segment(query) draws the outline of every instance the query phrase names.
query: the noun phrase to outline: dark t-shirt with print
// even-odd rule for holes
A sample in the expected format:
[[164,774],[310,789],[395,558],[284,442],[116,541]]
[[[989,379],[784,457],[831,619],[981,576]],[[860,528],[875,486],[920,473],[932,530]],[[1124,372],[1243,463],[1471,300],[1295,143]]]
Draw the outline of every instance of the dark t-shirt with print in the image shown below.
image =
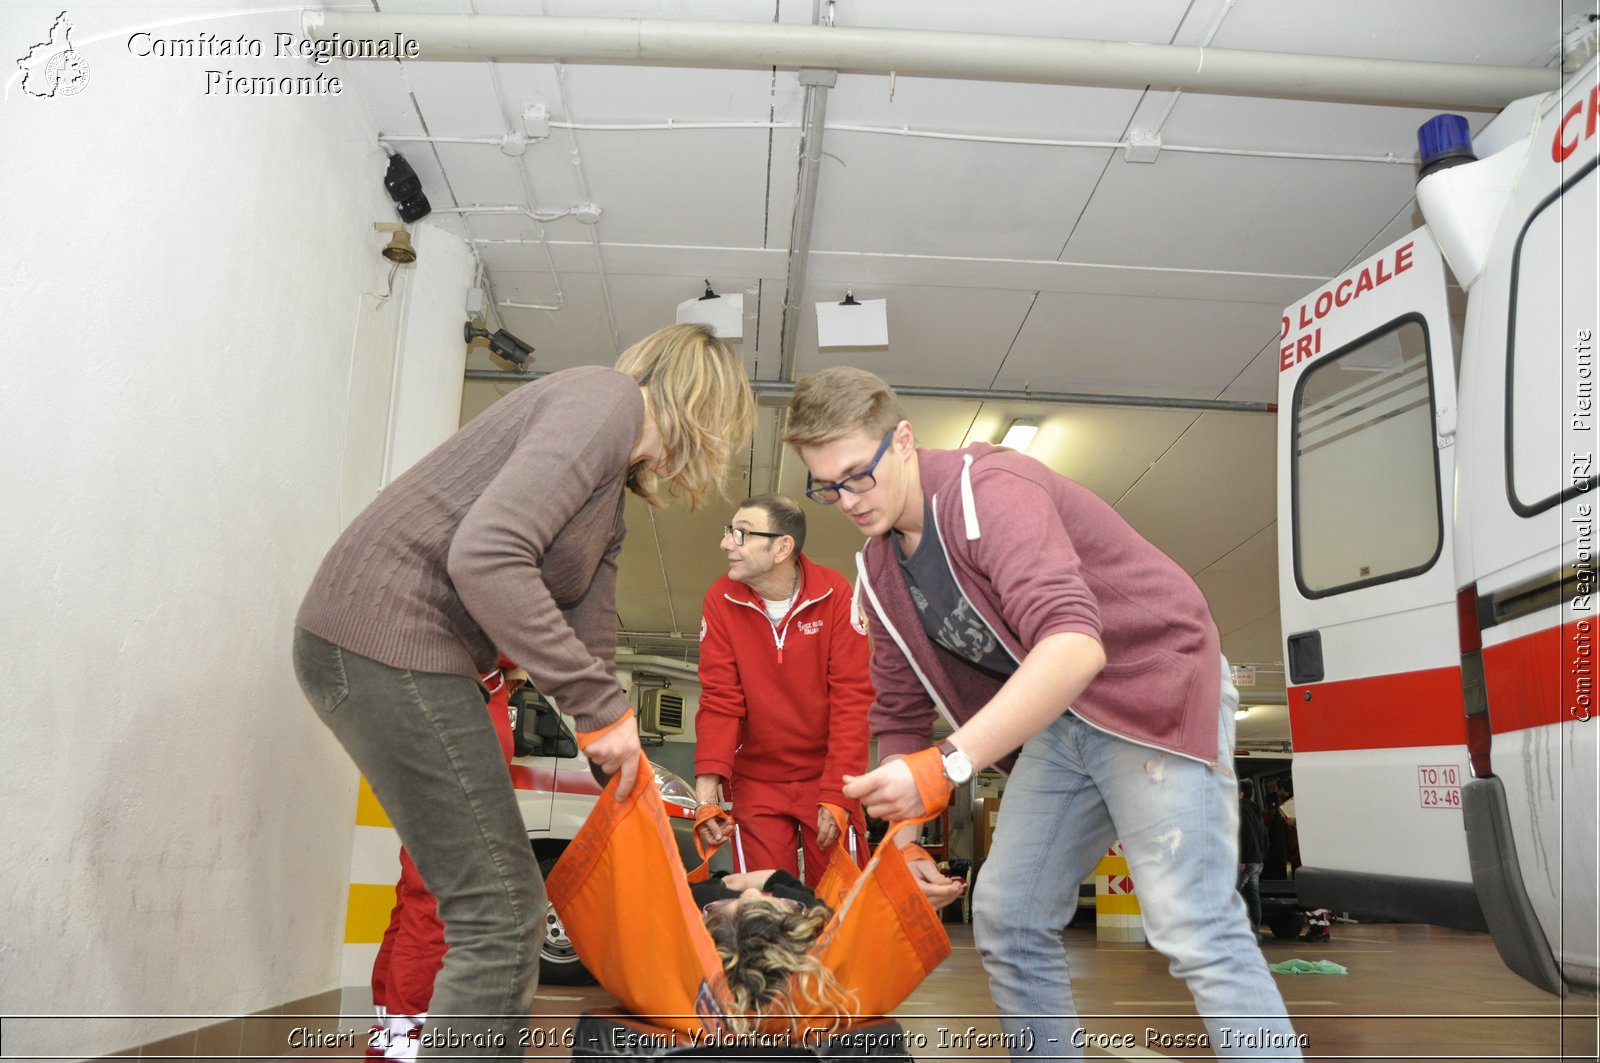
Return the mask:
[[942,544],[935,531],[931,501],[926,503],[922,537],[914,553],[907,558],[898,532],[892,537],[895,551],[925,631],[935,645],[953,654],[962,661],[1005,679],[1016,671],[1017,664],[955,582]]

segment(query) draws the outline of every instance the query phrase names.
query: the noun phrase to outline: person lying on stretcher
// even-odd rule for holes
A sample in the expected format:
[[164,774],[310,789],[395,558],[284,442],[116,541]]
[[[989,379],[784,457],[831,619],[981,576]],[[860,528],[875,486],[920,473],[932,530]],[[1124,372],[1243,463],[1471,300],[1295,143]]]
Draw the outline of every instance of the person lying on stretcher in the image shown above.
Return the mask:
[[[747,1015],[799,1010],[796,1005],[818,1006],[842,1014],[854,1010],[850,994],[839,986],[833,975],[810,950],[834,913],[803,882],[782,869],[727,873],[721,872],[701,883],[689,883],[721,960],[735,1012]],[[941,882],[917,881],[935,911],[957,899],[966,885],[960,879],[948,878]]]

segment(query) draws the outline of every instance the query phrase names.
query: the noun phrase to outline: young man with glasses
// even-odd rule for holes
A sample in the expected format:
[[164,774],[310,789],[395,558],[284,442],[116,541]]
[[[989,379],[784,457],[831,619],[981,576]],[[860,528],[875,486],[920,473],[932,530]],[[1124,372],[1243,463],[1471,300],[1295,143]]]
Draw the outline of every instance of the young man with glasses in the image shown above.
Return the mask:
[[797,846],[805,850],[805,880],[814,886],[827,866],[828,850],[854,830],[854,855],[859,864],[866,856],[865,820],[859,803],[843,795],[844,777],[864,772],[868,758],[867,710],[873,696],[868,676],[870,653],[864,629],[853,620],[851,587],[841,573],[817,564],[804,555],[805,517],[795,501],[777,494],[746,499],[723,530],[721,544],[729,569],[706,593],[703,604],[699,672],[702,689],[696,720],[695,788],[702,804],[731,799],[735,834],[725,817],[705,820],[698,828],[707,845],[734,836],[737,869],[779,869],[798,875]]
[[[919,449],[893,389],[870,372],[835,366],[797,382],[785,436],[809,469],[808,497],[837,507],[868,539],[856,562],[874,645],[871,724],[884,764],[844,787],[874,816],[894,820],[920,814],[981,768],[996,764],[1011,771],[992,846],[973,900],[975,938],[1012,1056],[1082,1057],[1085,1039],[1076,1015],[1061,932],[1075,912],[1079,884],[1115,840],[1123,842],[1151,943],[1171,959],[1170,972],[1186,982],[1217,1055],[1300,1059],[1304,1039],[1293,1032],[1236,890],[1238,810],[1232,766],[1236,696],[1207,604],[1193,580],[1093,493],[1022,454],[978,442],[959,451]],[[929,746],[935,709],[943,709],[955,731],[935,748]],[[934,873],[929,861],[915,861],[912,871],[923,879]]]

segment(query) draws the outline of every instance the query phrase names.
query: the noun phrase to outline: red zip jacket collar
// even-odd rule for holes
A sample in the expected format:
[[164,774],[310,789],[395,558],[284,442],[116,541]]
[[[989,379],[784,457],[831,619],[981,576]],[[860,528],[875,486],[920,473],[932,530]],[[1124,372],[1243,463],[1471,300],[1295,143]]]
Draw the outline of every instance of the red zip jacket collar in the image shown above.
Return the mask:
[[[833,589],[825,587],[813,597],[799,597],[780,622],[773,622],[765,609],[765,600],[752,588],[745,584],[735,581],[735,592],[724,591],[723,597],[732,604],[754,609],[767,620],[772,632],[778,663],[782,664],[784,648],[791,622],[805,609],[824,601],[832,595]],[[802,553],[797,559],[800,572],[800,591],[817,587],[818,580],[808,578],[811,574],[808,570],[812,562]]]

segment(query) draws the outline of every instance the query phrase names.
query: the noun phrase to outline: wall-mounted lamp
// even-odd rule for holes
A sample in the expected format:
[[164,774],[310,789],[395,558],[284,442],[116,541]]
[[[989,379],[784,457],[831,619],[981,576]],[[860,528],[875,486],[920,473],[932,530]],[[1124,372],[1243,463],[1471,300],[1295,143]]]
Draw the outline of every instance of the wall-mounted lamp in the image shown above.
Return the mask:
[[423,192],[420,179],[407,161],[399,153],[390,156],[389,164],[384,179],[384,187],[394,202],[402,220],[409,223],[418,220],[431,212],[431,206]]
[[839,347],[856,348],[886,348],[888,344],[886,299],[857,301],[848,289],[845,299],[838,303],[820,302],[815,304],[817,319],[819,349]]
[[391,222],[378,222],[373,224],[376,231],[392,233],[390,241],[381,253],[388,260],[397,264],[407,264],[415,262],[417,256],[408,231],[402,224]]
[[697,298],[684,301],[677,305],[675,319],[677,323],[696,323],[708,325],[719,339],[730,342],[743,339],[743,294],[718,295],[707,280],[704,294]]
[[490,333],[481,321],[467,321],[463,327],[463,334],[470,350],[472,346],[486,345],[496,360],[518,371],[526,372],[531,366],[534,347],[503,329]]
[[1026,452],[1034,439],[1039,429],[1037,421],[1033,419],[1020,418],[1012,420],[999,444],[1000,446],[1022,452]]

